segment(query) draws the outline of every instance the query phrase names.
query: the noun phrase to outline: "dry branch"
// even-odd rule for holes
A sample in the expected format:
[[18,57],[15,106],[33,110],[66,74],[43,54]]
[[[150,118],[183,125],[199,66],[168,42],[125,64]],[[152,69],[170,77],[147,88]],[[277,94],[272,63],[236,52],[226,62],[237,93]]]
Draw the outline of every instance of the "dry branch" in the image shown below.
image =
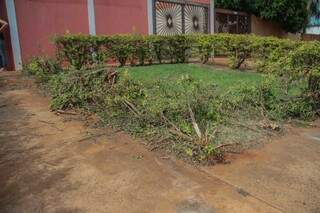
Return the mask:
[[161,114],[162,119],[166,120],[164,121],[166,122],[173,127],[173,129],[169,129],[169,133],[170,131],[172,134],[177,135],[183,138],[188,140],[193,141],[193,138],[184,133],[172,122],[162,113]]
[[191,141],[195,140],[193,138],[185,134],[180,131],[178,131],[174,129],[169,129],[169,133],[170,132],[175,135],[179,136],[187,140]]
[[126,100],[123,101],[124,103],[129,109],[130,110],[136,115],[139,116],[141,116],[141,113],[140,112],[133,104]]
[[197,135],[200,139],[202,138],[202,134],[197,123],[193,112],[189,104],[188,108],[189,108],[190,115],[192,122],[194,128]]
[[230,143],[226,144],[222,144],[214,148],[217,149],[215,150],[219,149],[229,146],[231,146],[239,144],[240,143]]
[[76,115],[79,113],[73,112],[68,111],[60,110],[55,111],[60,114],[72,115]]
[[99,133],[101,134],[97,134],[85,137],[74,142],[81,142],[89,140],[98,138],[107,134],[108,133]]
[[164,121],[166,122],[172,126],[175,130],[181,132],[181,130],[172,122],[162,113],[161,114],[162,119],[166,120]]

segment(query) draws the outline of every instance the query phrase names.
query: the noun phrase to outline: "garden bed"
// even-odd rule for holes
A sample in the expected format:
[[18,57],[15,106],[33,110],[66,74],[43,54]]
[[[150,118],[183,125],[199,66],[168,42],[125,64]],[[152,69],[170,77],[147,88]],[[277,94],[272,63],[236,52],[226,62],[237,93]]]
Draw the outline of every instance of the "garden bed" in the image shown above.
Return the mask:
[[[228,35],[223,35],[175,36],[170,37],[152,36],[124,36],[102,37],[76,36],[69,35],[56,39],[57,44],[59,60],[45,59],[35,59],[24,69],[28,74],[32,74],[52,97],[51,106],[53,110],[81,109],[98,114],[104,123],[123,130],[137,136],[145,138],[152,150],[159,149],[165,150],[193,163],[212,164],[223,161],[225,151],[237,151],[251,146],[265,136],[281,130],[281,124],[293,119],[310,120],[318,117],[320,102],[319,53],[320,43],[304,43],[265,37]],[[200,59],[203,63],[207,62],[213,50],[217,53],[228,55],[232,69],[239,68],[249,57],[257,66],[259,73],[218,68],[197,64],[185,64],[190,57]],[[106,59],[118,61],[121,66],[130,64],[132,67],[110,68],[104,64]]]

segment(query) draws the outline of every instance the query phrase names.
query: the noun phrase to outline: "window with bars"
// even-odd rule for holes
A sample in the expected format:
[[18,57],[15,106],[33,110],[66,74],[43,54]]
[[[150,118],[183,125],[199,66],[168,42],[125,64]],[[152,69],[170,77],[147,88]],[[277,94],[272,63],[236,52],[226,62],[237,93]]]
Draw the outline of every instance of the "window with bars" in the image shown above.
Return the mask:
[[219,9],[216,10],[215,21],[215,32],[220,33],[231,33],[240,34],[251,33],[251,19],[249,14],[245,13],[227,10]]

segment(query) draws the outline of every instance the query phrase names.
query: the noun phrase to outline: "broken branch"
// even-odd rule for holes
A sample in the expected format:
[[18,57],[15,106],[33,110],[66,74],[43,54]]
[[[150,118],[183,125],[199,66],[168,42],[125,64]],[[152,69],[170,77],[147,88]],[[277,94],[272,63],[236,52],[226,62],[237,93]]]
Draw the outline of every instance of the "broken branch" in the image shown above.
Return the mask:
[[229,146],[231,146],[239,144],[240,143],[230,143],[226,144],[223,144],[216,147],[215,148],[215,149],[219,149]]
[[60,114],[74,115],[77,115],[77,113],[75,112],[66,111],[62,110],[57,110],[56,112]]
[[200,139],[202,138],[202,134],[197,123],[193,112],[189,104],[188,108],[189,108],[190,115],[192,122],[194,128],[197,135]]

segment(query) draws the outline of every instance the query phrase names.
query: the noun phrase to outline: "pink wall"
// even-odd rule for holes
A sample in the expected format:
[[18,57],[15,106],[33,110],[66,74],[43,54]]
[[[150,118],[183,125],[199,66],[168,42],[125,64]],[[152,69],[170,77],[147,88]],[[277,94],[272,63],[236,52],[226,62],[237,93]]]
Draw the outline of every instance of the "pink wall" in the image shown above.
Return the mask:
[[148,27],[147,4],[147,0],[95,0],[96,29],[98,35],[101,34],[119,34],[130,33],[135,32],[143,34],[148,34]]
[[[55,50],[53,43],[49,41],[55,34],[63,34],[67,32],[89,34],[87,0],[16,0],[15,2],[22,57],[23,63],[33,56],[42,55],[53,55]],[[105,34],[122,34],[134,32],[144,34],[148,34],[148,23],[147,0],[95,0],[96,31],[98,35]],[[194,2],[209,3],[211,0],[193,0]]]
[[87,0],[16,0],[15,2],[20,42],[22,54],[22,59],[24,63],[32,56],[48,54],[50,55],[54,53],[54,47],[50,39],[56,34],[63,34],[68,31],[71,33],[88,33],[88,19]]

